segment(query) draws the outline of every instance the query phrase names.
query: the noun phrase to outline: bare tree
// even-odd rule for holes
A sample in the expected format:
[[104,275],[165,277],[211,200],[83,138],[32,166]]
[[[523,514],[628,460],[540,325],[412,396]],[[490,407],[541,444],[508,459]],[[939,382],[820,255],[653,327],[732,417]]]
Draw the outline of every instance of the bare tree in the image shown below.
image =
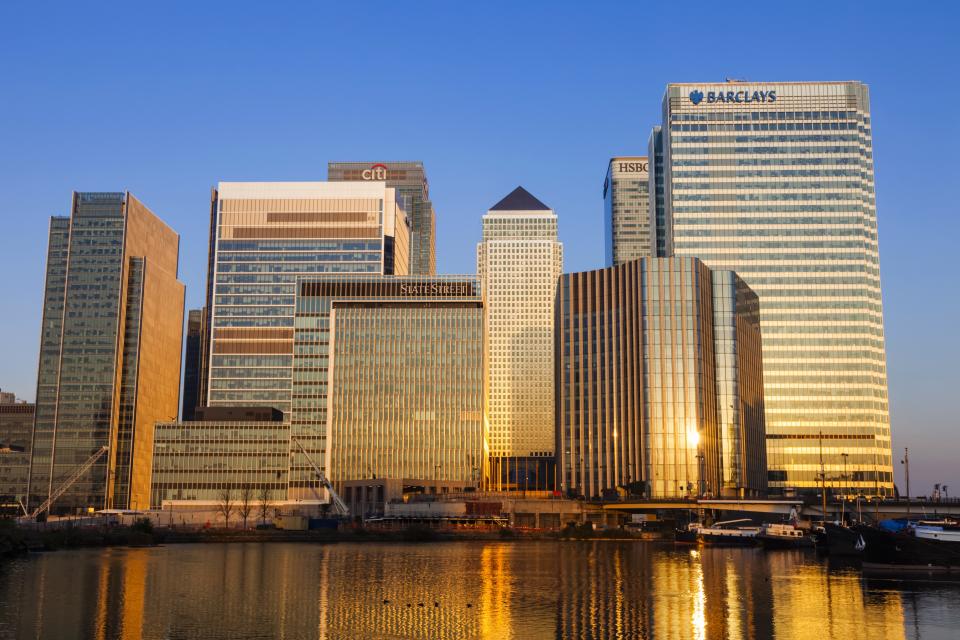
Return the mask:
[[235,508],[235,504],[233,498],[232,489],[224,489],[219,492],[218,499],[218,513],[224,517],[226,527],[229,528],[229,524],[230,518]]
[[238,512],[243,521],[243,528],[246,529],[248,518],[254,507],[254,491],[252,487],[248,485],[245,485],[240,494],[240,500],[238,508]]
[[259,515],[262,523],[265,523],[269,507],[270,493],[268,486],[264,486],[259,490],[258,499]]

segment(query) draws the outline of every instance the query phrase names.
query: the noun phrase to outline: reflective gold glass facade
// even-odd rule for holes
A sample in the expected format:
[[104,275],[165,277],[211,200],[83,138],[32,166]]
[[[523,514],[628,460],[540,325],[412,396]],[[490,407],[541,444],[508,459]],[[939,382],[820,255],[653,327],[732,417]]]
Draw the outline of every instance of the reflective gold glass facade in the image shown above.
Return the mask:
[[[470,479],[482,474],[482,312],[476,279],[469,276],[393,277],[356,275],[303,277],[298,286],[294,343],[292,431],[314,461],[335,481],[378,477]],[[327,501],[325,496],[317,494],[315,472],[297,448],[291,453],[290,500]],[[342,341],[337,343],[338,316],[342,311],[343,327]]]
[[669,84],[663,103],[663,139],[667,236],[672,254],[700,257],[710,268],[735,270],[759,296],[761,308],[769,477],[771,488],[815,491],[820,485],[821,441],[828,483],[842,480],[858,493],[891,494],[893,481],[877,230],[870,104],[868,86],[858,82]]
[[[457,483],[478,486],[483,470],[483,312],[479,296],[454,301],[418,295],[418,300],[334,300],[331,315],[331,361],[328,430],[331,454],[330,471],[333,482],[367,478],[395,478],[424,485]],[[468,286],[476,291],[472,278]]]
[[54,514],[89,508],[144,508],[148,505],[154,422],[176,418],[178,411],[184,287],[177,279],[179,236],[129,193],[74,193],[71,218],[54,218],[51,222],[37,395],[38,399],[32,451],[29,497],[35,507],[102,446],[110,449],[51,509]]
[[612,268],[563,275],[557,294],[557,429],[562,490],[592,498],[618,488],[655,498],[703,495],[742,496],[764,494],[766,487],[762,370],[756,297],[733,272],[711,270],[694,258],[640,259]]

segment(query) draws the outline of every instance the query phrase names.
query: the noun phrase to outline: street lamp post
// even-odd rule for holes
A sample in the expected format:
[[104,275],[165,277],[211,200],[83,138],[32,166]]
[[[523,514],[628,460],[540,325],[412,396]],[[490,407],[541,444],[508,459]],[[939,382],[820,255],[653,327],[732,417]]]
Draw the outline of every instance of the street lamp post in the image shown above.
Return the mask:
[[841,523],[845,522],[845,502],[848,488],[847,483],[847,466],[848,454],[844,452],[841,455],[843,459],[843,467],[841,501]]

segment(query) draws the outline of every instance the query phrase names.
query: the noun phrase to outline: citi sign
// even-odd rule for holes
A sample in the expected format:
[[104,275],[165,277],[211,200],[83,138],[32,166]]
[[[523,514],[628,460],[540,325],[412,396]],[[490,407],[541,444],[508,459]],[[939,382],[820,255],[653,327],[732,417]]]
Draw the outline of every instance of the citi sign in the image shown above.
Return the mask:
[[363,170],[361,174],[362,179],[365,180],[386,181],[388,172],[386,165],[382,164],[374,164],[368,169]]
[[718,92],[710,91],[705,94],[699,90],[694,90],[689,95],[689,99],[693,105],[698,105],[706,98],[706,103],[752,103],[757,102],[761,103],[774,102],[777,100],[776,90],[764,91],[736,91]]

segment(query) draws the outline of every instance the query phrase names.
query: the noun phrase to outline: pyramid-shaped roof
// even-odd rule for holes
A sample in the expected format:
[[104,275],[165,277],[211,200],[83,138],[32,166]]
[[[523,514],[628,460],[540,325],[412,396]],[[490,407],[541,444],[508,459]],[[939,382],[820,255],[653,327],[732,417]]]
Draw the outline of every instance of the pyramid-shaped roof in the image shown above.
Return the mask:
[[521,186],[519,186],[491,208],[490,211],[531,211],[544,210],[549,211],[551,208],[540,201]]

